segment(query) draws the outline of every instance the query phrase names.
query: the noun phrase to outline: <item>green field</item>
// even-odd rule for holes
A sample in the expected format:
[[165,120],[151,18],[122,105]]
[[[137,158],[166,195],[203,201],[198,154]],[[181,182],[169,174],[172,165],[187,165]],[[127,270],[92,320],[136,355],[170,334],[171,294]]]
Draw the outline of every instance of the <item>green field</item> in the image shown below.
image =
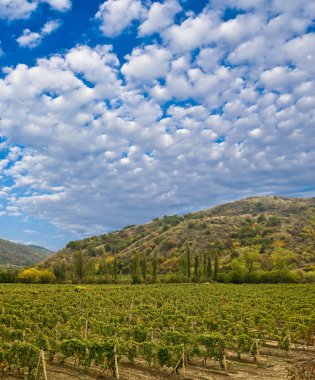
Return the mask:
[[254,362],[259,359],[259,352],[269,341],[287,353],[296,344],[304,346],[313,345],[315,325],[315,285],[275,285],[181,284],[177,285],[132,285],[83,286],[61,285],[0,285],[0,368],[6,374],[19,372],[34,374],[40,349],[45,350],[46,358],[58,362],[70,362],[85,368],[93,367],[115,373],[115,358],[119,363],[141,361],[145,367],[153,365],[181,372],[184,358],[185,366],[196,358],[215,360],[223,369],[226,365],[226,358],[232,355],[241,360],[245,357]]

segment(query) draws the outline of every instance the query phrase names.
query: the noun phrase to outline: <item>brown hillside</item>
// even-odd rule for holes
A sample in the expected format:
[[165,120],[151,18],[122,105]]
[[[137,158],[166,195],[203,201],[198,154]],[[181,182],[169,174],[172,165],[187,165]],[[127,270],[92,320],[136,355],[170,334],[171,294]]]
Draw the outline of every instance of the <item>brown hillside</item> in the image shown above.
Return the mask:
[[315,198],[306,199],[300,198],[286,198],[274,196],[255,197],[229,203],[204,210],[180,216],[166,216],[138,226],[128,226],[121,230],[107,234],[69,243],[66,247],[40,264],[39,267],[52,267],[56,262],[64,261],[69,266],[73,259],[73,254],[78,251],[82,252],[87,260],[95,261],[105,253],[109,259],[114,256],[118,257],[123,269],[129,266],[131,259],[136,252],[146,253],[148,260],[152,259],[154,251],[158,252],[159,260],[159,270],[163,272],[171,272],[177,270],[180,254],[189,246],[192,252],[216,251],[219,255],[221,266],[228,265],[232,258],[238,257],[241,248],[247,246],[259,247],[261,255],[268,255],[276,245],[292,250],[296,255],[295,263],[297,267],[306,269],[314,265],[315,255]]

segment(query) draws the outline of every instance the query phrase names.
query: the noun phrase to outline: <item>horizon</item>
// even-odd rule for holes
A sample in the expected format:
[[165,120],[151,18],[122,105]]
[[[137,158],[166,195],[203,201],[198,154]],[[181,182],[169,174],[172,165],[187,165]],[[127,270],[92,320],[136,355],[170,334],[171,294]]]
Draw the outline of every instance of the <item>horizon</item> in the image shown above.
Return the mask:
[[309,2],[298,0],[291,4],[283,0],[254,1],[246,2],[234,0],[165,0],[155,1],[133,0],[98,0],[87,2],[83,0],[12,0],[8,2],[0,0],[0,220],[1,238],[21,244],[34,244],[56,251],[69,242],[118,230],[130,224],[142,224],[156,217],[193,212],[236,200],[262,195],[310,198],[315,197],[315,136],[313,131],[315,120],[315,6]]

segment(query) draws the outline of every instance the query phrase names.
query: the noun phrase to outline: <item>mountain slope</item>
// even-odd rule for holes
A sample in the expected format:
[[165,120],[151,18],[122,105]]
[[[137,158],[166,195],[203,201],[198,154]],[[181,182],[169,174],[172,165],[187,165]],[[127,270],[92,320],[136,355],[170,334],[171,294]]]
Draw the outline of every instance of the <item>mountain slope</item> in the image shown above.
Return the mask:
[[108,258],[115,256],[119,259],[122,271],[130,266],[130,261],[136,252],[145,253],[149,261],[153,258],[153,252],[157,250],[159,258],[159,270],[163,272],[171,272],[177,270],[181,253],[189,246],[192,252],[201,254],[206,251],[216,251],[220,258],[220,264],[223,268],[230,263],[232,259],[238,257],[242,248],[247,246],[258,248],[260,253],[265,256],[271,253],[275,246],[280,246],[291,250],[296,254],[295,263],[297,267],[306,269],[314,264],[315,256],[315,198],[306,199],[298,198],[285,198],[273,196],[266,197],[255,197],[229,203],[206,210],[179,216],[166,216],[138,226],[128,226],[119,231],[74,242],[70,242],[66,247],[40,264],[40,267],[51,267],[61,261],[71,266],[74,252],[81,251],[87,260],[95,261],[106,252]]
[[0,238],[0,265],[5,266],[9,265],[18,266],[26,266],[33,265],[45,259],[50,256],[52,252],[44,248],[39,246],[18,244]]

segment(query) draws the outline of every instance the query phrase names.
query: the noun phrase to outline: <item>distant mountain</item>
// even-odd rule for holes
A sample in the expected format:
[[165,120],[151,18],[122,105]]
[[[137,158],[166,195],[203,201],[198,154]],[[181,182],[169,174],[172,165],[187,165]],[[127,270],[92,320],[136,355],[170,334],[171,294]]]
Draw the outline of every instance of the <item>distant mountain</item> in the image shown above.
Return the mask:
[[192,253],[201,255],[206,251],[210,252],[216,250],[219,256],[221,269],[227,268],[232,260],[240,255],[243,247],[256,247],[261,254],[262,260],[270,254],[277,245],[293,251],[296,255],[295,260],[295,266],[306,271],[314,269],[315,259],[315,198],[287,198],[275,196],[266,197],[254,197],[226,204],[209,209],[179,216],[166,216],[162,218],[157,218],[146,224],[135,226],[128,226],[119,231],[78,241],[68,243],[67,247],[45,260],[40,266],[50,268],[59,262],[63,262],[67,265],[71,265],[74,253],[81,251],[87,261],[96,261],[106,252],[108,259],[114,256],[118,258],[122,268],[129,268],[131,260],[135,253],[146,254],[149,263],[153,257],[153,251],[158,252],[159,262],[159,271],[165,273],[175,271],[178,266],[181,254],[189,246]]
[[0,238],[0,266],[10,266],[8,265],[17,266],[26,266],[33,265],[49,257],[53,253],[47,249],[39,246],[33,245],[26,245],[14,243]]

